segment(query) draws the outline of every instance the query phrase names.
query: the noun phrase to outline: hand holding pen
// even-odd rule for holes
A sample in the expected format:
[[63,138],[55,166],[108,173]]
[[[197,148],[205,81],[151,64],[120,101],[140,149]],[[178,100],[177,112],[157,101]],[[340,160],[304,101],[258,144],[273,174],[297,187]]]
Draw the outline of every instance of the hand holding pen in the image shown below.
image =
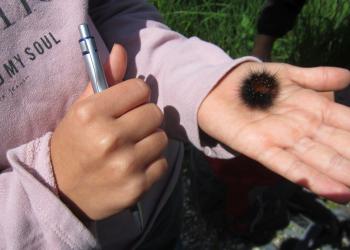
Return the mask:
[[150,90],[142,80],[134,79],[122,82],[126,68],[126,54],[121,46],[115,45],[105,66],[106,77],[111,87],[93,96],[90,86],[71,107],[53,133],[51,141],[51,160],[61,200],[80,218],[80,214],[85,214],[90,220],[99,220],[118,213],[133,206],[139,199],[166,171],[167,163],[162,154],[167,144],[167,138],[164,132],[158,129],[162,122],[162,113],[156,105],[149,103]]
[[[80,24],[79,29],[81,38],[79,41],[82,53],[92,86],[95,93],[99,93],[108,88],[108,85],[103,69],[98,53],[97,46],[94,38],[91,34],[89,28],[87,24]],[[141,232],[144,227],[144,221],[143,219],[141,203],[138,201],[137,205],[132,207],[131,210],[135,219],[138,224]]]

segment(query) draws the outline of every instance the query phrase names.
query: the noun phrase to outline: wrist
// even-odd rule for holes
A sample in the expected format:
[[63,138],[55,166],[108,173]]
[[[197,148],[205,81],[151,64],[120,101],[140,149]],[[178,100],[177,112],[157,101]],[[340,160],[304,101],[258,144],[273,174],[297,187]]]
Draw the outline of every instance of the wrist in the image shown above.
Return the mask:
[[[225,138],[217,138],[214,136],[216,134],[215,130],[218,129],[217,123],[212,117],[217,117],[217,113],[223,111],[227,109],[235,109],[242,105],[242,103],[239,97],[239,93],[242,80],[246,77],[249,72],[253,70],[258,65],[262,64],[258,62],[247,61],[240,64],[235,67],[225,75],[209,93],[203,101],[200,106],[198,110],[197,116],[198,122],[199,127],[207,134],[211,136],[220,141],[225,141]],[[226,100],[230,100],[230,105],[228,106]]]
[[75,216],[88,228],[90,228],[90,226],[93,221],[70,199],[63,193],[61,192],[59,192],[59,198]]
[[[257,63],[253,62],[243,62],[232,69],[217,83],[204,99],[201,104],[198,110],[198,123],[200,127],[204,126],[205,124],[206,117],[210,115],[210,113],[214,112],[220,108],[220,106],[215,107],[214,102],[216,105],[221,103],[218,97],[223,96],[237,96],[239,89],[239,83],[242,79],[245,72],[247,68],[253,68],[253,65]],[[234,102],[236,101],[233,97],[232,100]]]
[[54,159],[56,159],[56,157],[54,157],[53,143],[53,139],[54,135],[52,135],[50,142],[50,160],[54,177],[57,195],[59,198],[74,215],[88,228],[92,222],[92,221],[75,203],[67,196],[63,190],[62,177],[62,175],[57,166],[58,165],[59,165],[56,160],[54,164]]

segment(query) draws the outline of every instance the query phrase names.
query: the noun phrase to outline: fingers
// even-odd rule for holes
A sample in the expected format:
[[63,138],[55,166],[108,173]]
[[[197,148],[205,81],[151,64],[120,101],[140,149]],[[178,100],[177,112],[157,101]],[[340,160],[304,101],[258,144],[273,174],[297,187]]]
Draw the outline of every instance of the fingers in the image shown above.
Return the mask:
[[114,169],[118,169],[118,173],[124,172],[128,175],[137,175],[142,174],[150,167],[148,166],[161,158],[168,143],[168,140],[166,134],[163,130],[158,129],[157,131],[153,133],[141,140],[135,144],[130,144],[129,146],[121,147],[114,148],[114,150],[110,156],[108,162],[108,166],[110,166]]
[[150,88],[146,83],[139,79],[131,79],[111,87],[106,90],[102,92],[89,97],[79,103],[80,107],[78,112],[85,117],[90,118],[101,116],[112,119],[116,118],[137,107],[149,101],[150,93]]
[[[133,191],[136,194],[135,197],[149,189],[164,173],[167,169],[167,162],[163,154],[165,148],[166,148],[168,141],[165,131],[159,130],[144,139],[133,146],[123,150],[122,153],[114,153],[107,164],[117,171],[113,171],[118,175],[122,174],[124,180],[132,185]],[[137,186],[136,189],[131,183],[136,182]],[[113,175],[110,177],[114,178]]]
[[335,149],[336,151],[345,157],[349,159],[350,159],[350,133],[346,131],[325,125],[321,125],[314,134],[313,139],[319,143],[321,143]]
[[127,138],[132,141],[137,142],[153,133],[161,126],[163,119],[163,115],[161,110],[154,104],[145,104],[137,108],[130,111],[122,116],[118,119],[113,121],[113,126],[120,131],[123,131],[123,136]]
[[[144,193],[148,190],[164,175],[167,170],[168,166],[167,160],[163,157],[156,160],[150,164],[149,164],[147,168],[142,171],[142,173],[138,173],[133,176],[128,182],[130,189],[126,191],[128,191],[128,197],[126,198],[128,201],[128,206],[137,202]],[[120,190],[116,190],[116,192],[118,191]]]
[[335,180],[339,181],[345,185],[350,186],[350,161],[338,152],[331,147],[325,145],[306,137],[301,139],[291,150],[294,154],[298,156],[302,161],[316,169]]
[[137,159],[140,159],[140,163],[138,165],[142,166],[146,166],[150,164],[157,159],[163,154],[163,152],[167,145],[168,141],[167,137],[164,131],[160,130],[158,130],[158,131],[147,137],[135,145],[135,154]]
[[148,189],[163,176],[166,171],[168,166],[167,162],[165,158],[160,158],[147,167],[146,171],[145,172],[146,184],[146,188]]
[[344,202],[350,200],[350,190],[344,185],[334,180],[312,167],[308,165],[292,153],[280,148],[272,147],[267,150],[258,156],[258,161],[264,165],[268,167],[273,171],[288,179],[293,182],[306,187],[312,191],[323,196],[338,202]]
[[323,118],[325,123],[331,126],[343,129],[349,131],[350,131],[350,108],[343,105],[332,102],[329,102],[327,107],[325,107],[323,114]]
[[339,68],[333,67],[325,67],[303,68],[299,67],[290,65],[288,65],[287,69],[289,76],[294,82],[303,87],[320,91],[327,91],[343,89],[345,87],[350,83],[350,71],[346,69]]

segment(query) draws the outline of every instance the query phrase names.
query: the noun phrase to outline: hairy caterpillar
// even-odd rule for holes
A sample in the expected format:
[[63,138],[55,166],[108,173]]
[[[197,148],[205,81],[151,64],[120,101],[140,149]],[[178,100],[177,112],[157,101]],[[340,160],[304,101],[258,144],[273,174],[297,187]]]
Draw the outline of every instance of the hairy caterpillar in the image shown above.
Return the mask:
[[279,92],[279,84],[278,80],[275,75],[272,74],[265,70],[258,72],[252,71],[242,82],[240,90],[240,97],[244,104],[250,108],[255,109],[262,110],[266,110],[273,106],[275,100]]

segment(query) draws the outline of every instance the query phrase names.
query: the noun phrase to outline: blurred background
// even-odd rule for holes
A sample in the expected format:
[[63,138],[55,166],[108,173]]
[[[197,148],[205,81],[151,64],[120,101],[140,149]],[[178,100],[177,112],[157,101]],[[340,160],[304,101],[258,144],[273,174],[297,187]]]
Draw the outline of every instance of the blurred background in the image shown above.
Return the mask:
[[[197,36],[207,41],[217,44],[233,57],[238,57],[250,54],[253,48],[254,40],[257,30],[257,20],[265,2],[264,0],[251,0],[247,1],[241,0],[150,0],[162,13],[167,25],[173,29],[187,36]],[[323,65],[333,65],[346,67],[350,67],[350,0],[308,0],[298,17],[294,27],[283,39],[279,39],[275,44],[272,57],[274,61],[281,61],[304,66]]]
[[[184,249],[263,249],[267,250],[282,249],[350,249],[350,206],[337,204],[313,195],[288,183],[276,183],[276,177],[272,177],[273,181],[251,185],[234,178],[235,173],[230,173],[233,177],[227,181],[218,171],[230,167],[231,162],[211,162],[189,145],[187,147],[182,179],[185,195],[182,237]],[[218,45],[234,58],[252,54],[257,40],[259,18],[265,13],[265,25],[279,26],[288,12],[268,9],[270,2],[285,2],[291,6],[296,2],[305,1],[281,0],[273,1],[251,0],[150,0],[161,12],[167,25],[188,37],[195,36]],[[278,34],[267,46],[271,46],[271,54],[262,60],[290,63],[301,66],[313,66],[326,65],[350,68],[350,0],[308,0],[297,12],[294,19],[288,24],[290,31],[285,34]],[[243,168],[258,169],[254,174],[256,178],[271,180],[271,173],[259,172],[262,167],[246,159],[240,159],[238,165]],[[336,100],[346,105],[350,103],[350,91],[347,89],[336,94]],[[241,211],[233,211],[230,207],[239,207]],[[267,20],[272,11],[274,16],[271,20]],[[249,205],[241,207],[243,200]]]

